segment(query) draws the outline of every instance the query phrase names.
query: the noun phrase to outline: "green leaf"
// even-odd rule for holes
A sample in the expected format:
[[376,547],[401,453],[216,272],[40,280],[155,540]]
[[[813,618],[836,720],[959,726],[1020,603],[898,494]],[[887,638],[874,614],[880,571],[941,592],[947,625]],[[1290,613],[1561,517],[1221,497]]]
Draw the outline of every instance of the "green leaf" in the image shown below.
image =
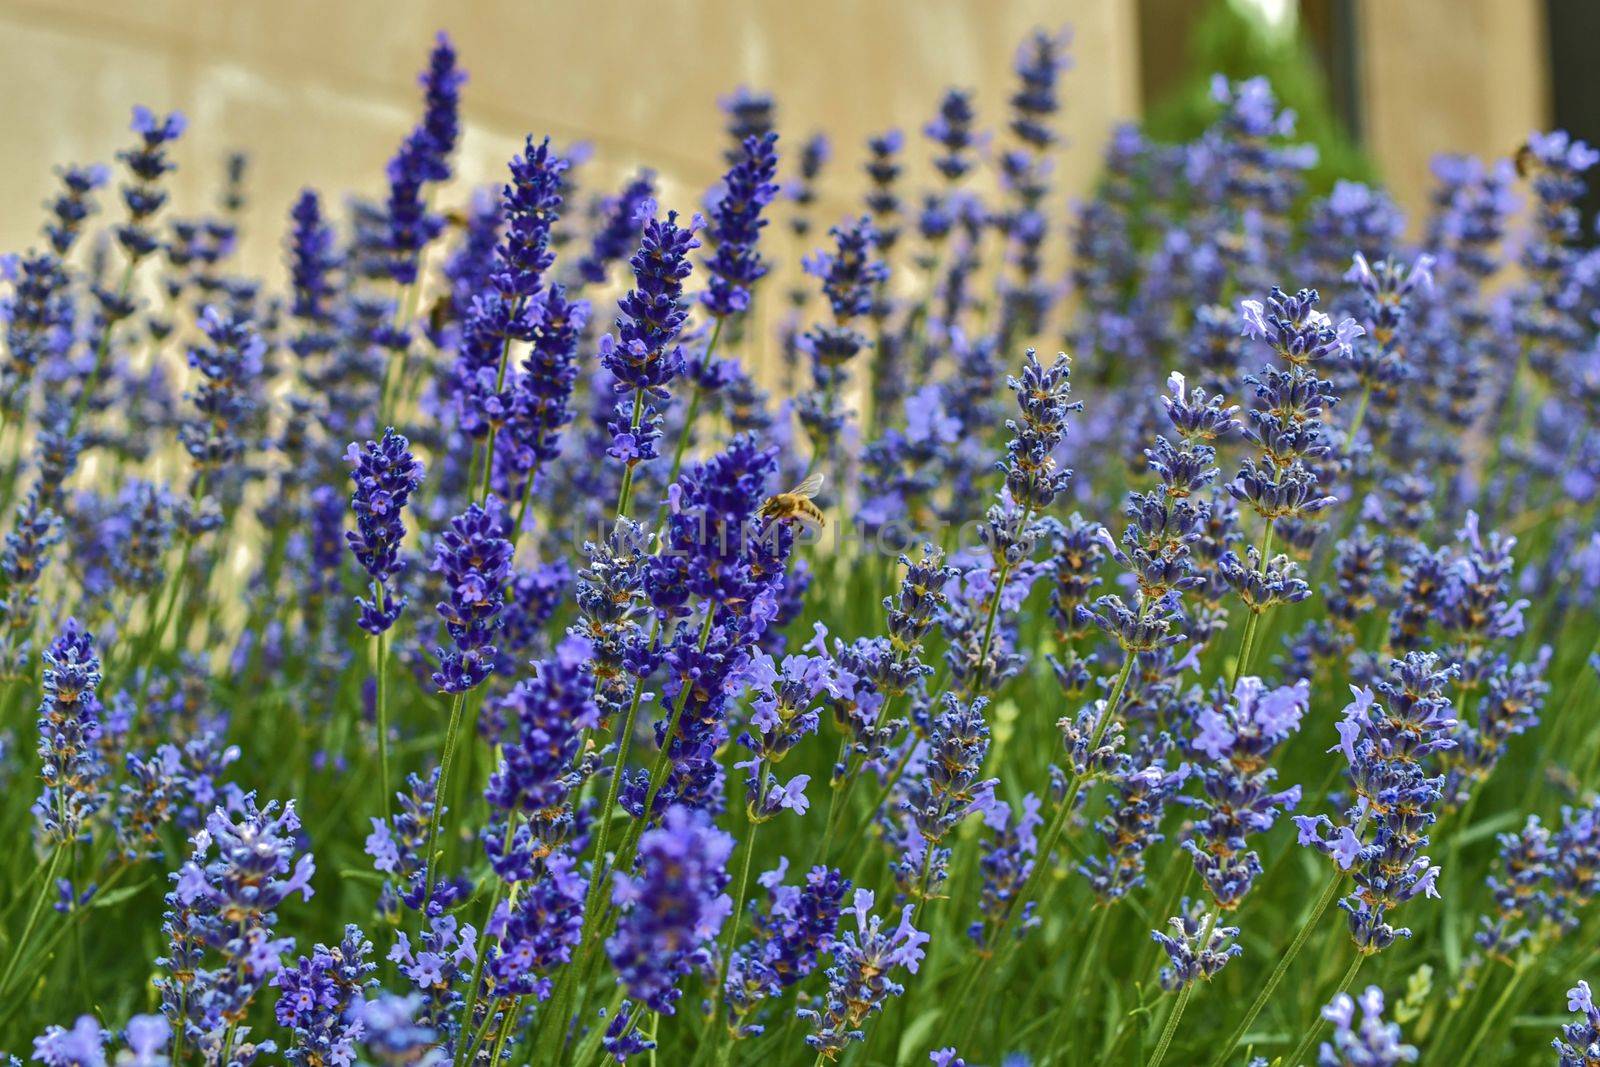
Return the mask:
[[89,904],[89,908],[107,908],[115,905],[134,896],[153,880],[148,878],[135,884],[121,887],[97,894],[92,898]]

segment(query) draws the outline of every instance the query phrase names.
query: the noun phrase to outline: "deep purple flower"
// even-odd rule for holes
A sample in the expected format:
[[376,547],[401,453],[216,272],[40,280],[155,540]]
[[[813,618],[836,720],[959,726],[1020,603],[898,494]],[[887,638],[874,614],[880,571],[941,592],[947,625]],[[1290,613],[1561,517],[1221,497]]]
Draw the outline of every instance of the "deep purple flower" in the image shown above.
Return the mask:
[[351,1063],[364,1032],[359,1022],[352,1018],[350,1008],[363,999],[364,990],[376,983],[369,977],[377,968],[369,959],[372,947],[358,926],[348,924],[342,942],[332,948],[318,943],[310,957],[301,956],[295,965],[279,971],[271,981],[280,990],[275,1012],[278,1024],[294,1032],[293,1044],[285,1051],[288,1062],[299,1065]]
[[60,844],[87,837],[87,821],[107,802],[103,781],[108,771],[98,748],[101,706],[96,691],[101,679],[100,664],[93,636],[70,617],[57,637],[42,655],[44,699],[39,708],[39,753],[44,788],[33,808],[48,839]]
[[407,602],[390,588],[391,581],[402,573],[406,564],[400,553],[404,535],[403,511],[413,493],[419,488],[425,471],[412,454],[409,441],[389,427],[379,442],[368,441],[362,448],[351,442],[345,454],[356,487],[350,503],[356,517],[357,529],[344,534],[352,552],[375,584],[374,600],[355,598],[360,610],[359,623],[368,633],[381,634],[391,627]]
[[[532,877],[530,861],[561,845],[572,828],[571,793],[580,781],[574,771],[583,731],[597,729],[599,721],[593,697],[592,645],[581,637],[567,637],[552,658],[535,664],[533,673],[497,703],[496,713],[507,721],[507,730],[500,740],[500,762],[491,775],[484,794],[493,814],[483,839],[498,874],[512,883]],[[515,830],[508,842],[506,834],[507,820]]]
[[810,1023],[813,1032],[805,1037],[808,1045],[832,1061],[850,1044],[865,1039],[862,1027],[870,1016],[881,1012],[889,1000],[902,994],[905,989],[890,976],[899,967],[916,974],[931,936],[915,929],[911,922],[912,905],[904,906],[897,927],[885,932],[882,919],[871,914],[875,899],[872,890],[855,889],[852,906],[844,910],[856,917],[857,929],[841,931],[832,949],[833,965],[827,971],[829,986],[825,1000],[817,1009],[799,1008],[795,1015]]
[[474,504],[450,522],[450,526],[435,542],[432,569],[444,578],[448,598],[435,606],[455,647],[439,650],[440,668],[432,674],[434,683],[442,692],[461,693],[476,687],[492,673],[496,651],[491,641],[498,628],[512,556],[512,545],[504,536],[503,508],[497,497],[491,496],[485,505]]
[[428,67],[418,78],[424,92],[424,114],[421,122],[407,137],[388,165],[389,192],[386,212],[387,232],[384,245],[388,254],[387,273],[402,286],[416,283],[421,250],[441,231],[443,219],[427,210],[424,189],[427,184],[444,181],[451,176],[449,159],[459,137],[459,90],[467,75],[458,69],[456,53],[447,35],[440,33],[430,54]]
[[[167,894],[164,930],[168,937],[167,955],[157,961],[165,974],[156,980],[164,1016],[184,1033],[191,1048],[216,1048],[282,966],[282,956],[293,947],[294,939],[274,936],[278,906],[297,892],[309,901],[315,865],[310,853],[296,855],[300,824],[292,803],[280,810],[275,802],[258,809],[253,794],[245,796],[234,815],[219,807],[208,816],[205,829],[192,836],[190,857],[172,877],[174,889]],[[271,1052],[271,1042],[257,1046]]]
[[532,996],[541,1001],[548,999],[552,990],[551,974],[569,962],[581,936],[587,883],[569,854],[559,849],[542,858],[538,875],[522,885],[514,901],[502,902],[486,930],[487,975],[497,996]]
[[686,227],[679,227],[676,212],[669,211],[665,220],[654,219],[654,201],[643,201],[639,209],[646,218],[640,247],[630,260],[636,284],[620,301],[615,334],[607,334],[600,340],[600,361],[613,377],[618,396],[632,396],[618,401],[608,427],[614,440],[611,453],[631,467],[656,457],[662,406],[671,398],[667,386],[684,371],[684,356],[677,340],[690,311],[682,288],[693,268],[688,254],[700,245],[694,236],[699,220]]
[[776,998],[815,971],[821,954],[833,951],[843,899],[852,884],[838,870],[822,866],[813,867],[799,886],[785,884],[788,860],[783,858],[777,868],[761,875],[757,881],[768,891],[766,908],[751,904],[751,921],[755,936],[734,950],[724,991],[731,1030],[740,1038],[758,1036],[765,1028],[751,1018],[767,1000]]
[[612,901],[621,911],[616,931],[608,940],[605,947],[629,995],[661,1014],[675,1014],[682,979],[692,971],[708,966],[715,939],[733,906],[725,889],[730,879],[727,866],[734,844],[732,837],[714,827],[703,813],[675,806],[666,810],[660,827],[646,831],[638,842],[638,875],[616,872]]
[[763,209],[775,199],[780,189],[773,180],[777,169],[776,134],[744,140],[741,156],[725,176],[708,209],[707,239],[715,249],[704,265],[712,277],[701,300],[711,315],[720,318],[744,312],[749,306],[752,288],[769,270],[757,247],[761,231],[768,222],[761,217]]

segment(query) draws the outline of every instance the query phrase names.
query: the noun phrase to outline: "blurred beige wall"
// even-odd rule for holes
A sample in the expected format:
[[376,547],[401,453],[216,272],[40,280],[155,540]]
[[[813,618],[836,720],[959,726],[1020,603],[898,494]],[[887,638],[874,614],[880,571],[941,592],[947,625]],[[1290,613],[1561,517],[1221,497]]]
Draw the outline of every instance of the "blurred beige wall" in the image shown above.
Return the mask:
[[55,162],[107,160],[123,144],[130,105],[183,109],[190,118],[177,181],[178,210],[192,213],[212,206],[225,152],[245,147],[253,160],[243,259],[254,270],[276,261],[286,208],[300,186],[381,193],[384,164],[421,109],[415,79],[436,28],[450,30],[471,78],[464,91],[465,134],[454,197],[464,201],[469,184],[497,180],[525,133],[593,142],[595,155],[583,183],[612,186],[643,163],[663,176],[665,205],[692,208],[720,170],[725,137],[716,99],[740,83],[778,90],[780,126],[791,148],[813,129],[825,129],[834,140],[835,162],[823,187],[823,212],[835,218],[857,203],[865,137],[896,125],[912,136],[930,116],[945,85],[973,87],[985,122],[997,121],[1013,84],[1009,66],[1017,43],[1035,26],[1073,26],[1076,69],[1065,77],[1061,125],[1068,147],[1058,174],[1066,193],[1088,190],[1109,128],[1138,113],[1132,4],[1116,0],[586,0],[426,0],[137,0],[0,0],[0,57],[9,87],[0,99],[0,249],[22,248],[33,240]]
[[[864,137],[895,125],[914,135],[948,84],[974,88],[984,123],[996,123],[1012,86],[1010,61],[1017,42],[1033,27],[1073,26],[1075,67],[1064,80],[1060,187],[1071,196],[1091,186],[1108,129],[1138,112],[1137,4],[1130,0],[457,0],[0,0],[0,62],[9,76],[0,107],[0,250],[33,242],[55,162],[107,160],[126,140],[127,109],[135,102],[187,111],[192,126],[178,157],[177,210],[194,213],[212,206],[225,152],[245,147],[253,163],[243,258],[251,271],[275,265],[286,207],[300,186],[380,193],[384,163],[419,111],[415,78],[435,29],[450,30],[472,77],[463,97],[467,129],[453,198],[464,201],[470,184],[496,180],[525,132],[593,142],[596,152],[582,182],[609,188],[642,163],[662,174],[666,205],[692,208],[720,169],[724,134],[715,99],[740,83],[779,90],[780,124],[790,147],[819,127],[833,136],[836,158],[823,185],[823,217],[834,219],[858,203]],[[1429,159],[1439,151],[1506,155],[1547,113],[1541,0],[1361,0],[1357,6],[1366,141],[1397,198],[1414,215],[1426,206]],[[913,137],[912,158],[927,158]]]
[[1543,0],[1367,0],[1359,5],[1362,102],[1366,143],[1401,206],[1415,219],[1426,210],[1431,158],[1442,152],[1462,152],[1489,158],[1510,156],[1532,130],[1548,125],[1549,108]]

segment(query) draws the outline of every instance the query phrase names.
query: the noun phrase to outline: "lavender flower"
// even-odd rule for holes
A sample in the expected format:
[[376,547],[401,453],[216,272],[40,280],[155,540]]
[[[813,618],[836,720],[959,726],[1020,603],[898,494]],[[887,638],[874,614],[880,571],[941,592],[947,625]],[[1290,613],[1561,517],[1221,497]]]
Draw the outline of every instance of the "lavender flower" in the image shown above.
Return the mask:
[[1207,907],[1199,902],[1191,903],[1187,897],[1183,899],[1181,915],[1170,918],[1167,925],[1173,930],[1172,936],[1152,930],[1152,938],[1165,950],[1170,964],[1160,970],[1159,979],[1164,990],[1177,991],[1199,979],[1209,980],[1223,968],[1230,959],[1241,954],[1243,950],[1235,941],[1239,932],[1238,928],[1215,924]]
[[594,229],[590,251],[577,263],[577,274],[584,283],[599,285],[607,281],[610,264],[628,257],[639,244],[643,222],[652,212],[644,206],[653,200],[655,193],[653,172],[641,171],[616,196],[607,198],[599,205],[600,219]]
[[[1320,362],[1348,359],[1352,342],[1365,331],[1350,318],[1335,325],[1325,314],[1314,310],[1319,298],[1315,290],[1301,290],[1292,297],[1275,287],[1266,302],[1243,301],[1243,335],[1267,343],[1286,366],[1265,366],[1258,376],[1246,379],[1255,387],[1256,401],[1249,410],[1245,436],[1257,446],[1260,459],[1245,458],[1237,478],[1226,487],[1236,500],[1249,505],[1269,523],[1268,532],[1277,532],[1291,544],[1304,547],[1306,520],[1336,501],[1323,490],[1320,467],[1331,448],[1320,414],[1337,399],[1331,383],[1316,376]],[[1263,558],[1250,559],[1248,570],[1260,572]],[[1288,580],[1290,571],[1280,567]]]
[[66,256],[80,237],[84,223],[98,208],[91,195],[105,185],[109,178],[109,171],[105,166],[97,164],[89,166],[68,166],[57,169],[62,190],[48,203],[51,215],[44,232],[56,256]]
[[742,144],[742,155],[724,177],[722,185],[708,211],[707,237],[716,250],[704,265],[712,277],[701,300],[710,314],[719,319],[748,310],[752,288],[769,271],[757,248],[761,230],[766,224],[760,213],[776,198],[779,188],[773,181],[777,168],[776,135],[770,133],[758,138],[747,138]]
[[968,154],[976,145],[978,140],[973,131],[975,116],[971,102],[972,92],[958,89],[948,89],[941,99],[938,115],[923,128],[924,134],[943,149],[943,154],[934,159],[935,167],[947,182],[956,183],[972,169],[974,161]]
[[358,622],[361,628],[374,635],[386,632],[398,618],[407,601],[391,588],[391,582],[406,569],[400,551],[405,532],[402,515],[412,493],[417,491],[424,476],[423,466],[411,453],[409,440],[387,428],[380,442],[368,441],[362,448],[351,442],[345,454],[356,489],[350,501],[356,516],[357,529],[344,534],[354,556],[370,576],[373,586],[373,600],[355,598],[360,611]]
[[[292,803],[280,810],[275,802],[259,809],[252,795],[246,795],[236,816],[219,807],[207,818],[205,829],[192,836],[190,857],[173,877],[174,889],[167,894],[164,930],[168,937],[167,955],[157,961],[166,974],[156,980],[164,1014],[179,1032],[179,1041],[212,1056],[219,1054],[226,1035],[232,1031],[238,1056],[250,1029],[239,1024],[262,989],[280,972],[282,955],[293,948],[293,939],[274,937],[278,906],[297,892],[309,901],[314,864],[311,854],[296,855],[295,835],[301,826]],[[253,1046],[261,1052],[271,1052],[271,1041]]]
[[989,701],[981,697],[965,703],[946,692],[942,709],[929,726],[924,772],[912,779],[901,806],[906,825],[898,845],[902,852],[892,868],[898,882],[909,895],[922,901],[935,896],[947,877],[950,850],[940,843],[968,815],[985,812],[994,802],[994,789],[999,780],[978,778],[989,749],[990,732],[983,715]]
[[590,309],[586,301],[569,301],[562,286],[552,284],[537,307],[538,321],[529,351],[512,383],[511,410],[506,423],[507,447],[497,455],[504,456],[507,466],[527,480],[520,490],[524,493],[533,492],[536,473],[559,457],[561,432],[574,420],[571,399],[578,372],[576,356],[579,339],[587,325]]
[[6,257],[0,260],[0,275],[11,284],[11,292],[0,300],[0,319],[4,320],[8,359],[0,370],[0,397],[7,419],[19,417],[37,368],[65,351],[71,345],[74,305],[66,267],[56,255],[41,253],[20,258]]
[[1345,814],[1346,824],[1336,827],[1326,815],[1294,816],[1300,842],[1333,857],[1341,870],[1351,871],[1357,889],[1339,903],[1349,914],[1350,932],[1360,952],[1371,954],[1382,950],[1411,931],[1388,924],[1389,911],[1418,895],[1436,896],[1439,871],[1420,851],[1428,842],[1427,829],[1436,819],[1444,777],[1429,775],[1422,761],[1432,753],[1453,747],[1450,700],[1442,695],[1443,686],[1457,673],[1453,665],[1439,670],[1433,654],[1410,653],[1402,660],[1391,661],[1387,674],[1374,682],[1376,690],[1351,688],[1355,696],[1338,728],[1341,741],[1336,747],[1347,759],[1355,800]]
[[732,837],[714,827],[705,815],[676,805],[666,810],[660,827],[645,832],[639,843],[639,874],[633,877],[618,870],[612,900],[621,912],[616,932],[606,943],[607,953],[630,995],[658,1013],[674,1015],[683,977],[708,965],[714,940],[733,907],[725,889],[730,879],[726,868],[734,845]]
[[[797,169],[798,175],[789,185],[786,191],[789,199],[795,206],[790,216],[790,228],[796,237],[806,237],[811,231],[811,217],[809,212],[815,201],[815,183],[832,155],[831,145],[825,134],[815,132],[802,145]],[[791,302],[798,306],[804,304],[807,294],[803,288],[797,288],[790,293]]]
[[423,997],[414,993],[403,996],[385,993],[369,1000],[359,1000],[351,1005],[348,1014],[349,1025],[353,1028],[359,1027],[363,1040],[363,1049],[373,1062],[391,1067],[440,1067],[446,1060],[437,1045],[437,1035],[433,1028],[416,1020],[423,1006]]
[[447,35],[440,33],[430,54],[428,67],[418,78],[424,92],[423,122],[410,133],[388,165],[389,192],[385,215],[386,231],[384,242],[387,274],[403,286],[416,283],[421,250],[441,231],[442,219],[427,210],[424,195],[425,185],[442,181],[450,176],[449,158],[459,136],[459,87],[467,78],[457,67],[457,56]]
[[70,1030],[57,1025],[52,1026],[34,1040],[34,1060],[50,1067],[104,1067],[106,1060],[104,1046],[111,1035],[101,1027],[94,1016],[86,1014],[80,1017]]
[[[464,431],[475,437],[494,437],[513,417],[530,414],[537,425],[523,425],[518,436],[537,445],[564,424],[564,407],[548,411],[518,404],[532,390],[552,390],[557,398],[570,390],[570,379],[562,383],[561,350],[570,343],[566,333],[572,312],[561,293],[553,293],[555,304],[546,318],[542,291],[544,274],[555,261],[549,240],[562,203],[562,181],[569,162],[553,154],[548,137],[536,147],[530,136],[523,153],[510,162],[511,181],[504,187],[501,202],[505,234],[497,245],[487,287],[470,302],[457,347],[455,366],[458,411]],[[530,373],[542,375],[548,368],[556,378],[508,388],[507,359],[513,341],[535,342]]]
[[1547,887],[1557,860],[1551,831],[1534,815],[1530,815],[1520,832],[1496,835],[1500,845],[1498,863],[1500,872],[1485,879],[1495,902],[1495,916],[1480,916],[1481,928],[1473,937],[1484,951],[1497,958],[1509,960],[1516,949],[1534,936],[1536,926],[1547,917],[1552,917],[1557,900]]
[[566,851],[554,851],[543,858],[539,876],[523,885],[514,900],[500,904],[487,928],[486,973],[497,996],[532,996],[541,1002],[549,998],[553,989],[551,974],[559,967],[569,963],[582,933],[587,882]]
[[736,1038],[755,1037],[764,1031],[763,1025],[751,1019],[766,1000],[775,999],[810,975],[817,968],[820,956],[834,949],[843,898],[852,885],[838,870],[822,866],[813,867],[799,886],[785,884],[789,861],[784,858],[776,869],[763,873],[757,880],[768,892],[767,908],[751,907],[754,937],[734,950],[724,988],[731,1034]]
[[[186,129],[186,120],[179,111],[160,118],[143,106],[135,106],[130,129],[140,138],[136,146],[118,153],[118,159],[124,163],[132,178],[131,183],[121,186],[121,193],[128,213],[126,222],[116,228],[117,238],[131,263],[136,263],[156,250],[160,243],[149,228],[150,222],[166,202],[167,192],[162,186],[162,178],[177,167],[166,156],[166,147],[178,139]],[[110,302],[108,318],[126,317],[126,313],[118,314],[125,291]],[[101,296],[103,303],[111,294]]]
[[1241,677],[1230,694],[1220,686],[1199,714],[1194,748],[1205,760],[1197,767],[1203,796],[1182,799],[1199,814],[1183,842],[1214,901],[1223,909],[1236,908],[1262,869],[1256,853],[1245,849],[1249,835],[1269,832],[1282,812],[1294,808],[1300,800],[1300,786],[1274,792],[1271,787],[1277,773],[1267,764],[1273,750],[1297,730],[1309,704],[1310,686],[1304,679],[1294,685],[1268,689],[1258,677]]
[[28,676],[29,648],[38,600],[36,590],[51,561],[51,551],[62,538],[61,523],[56,513],[41,505],[37,493],[31,490],[16,510],[14,528],[6,534],[0,553],[0,591],[0,628],[0,673],[13,681]]
[[[1415,1062],[1418,1058],[1418,1049],[1401,1043],[1401,1031],[1398,1023],[1384,1021],[1384,996],[1377,986],[1369,986],[1357,1001],[1342,992],[1322,1010],[1323,1017],[1334,1024],[1333,1041],[1321,1043],[1318,1059],[1318,1067],[1393,1067],[1397,1064]],[[1355,1012],[1359,1002],[1362,1018],[1357,1022]]]
[[688,314],[688,302],[683,295],[683,284],[693,269],[688,254],[700,244],[694,237],[699,219],[686,228],[678,226],[676,212],[669,212],[665,220],[653,219],[654,203],[646,200],[639,208],[646,217],[641,245],[630,261],[636,286],[620,300],[616,334],[605,334],[600,343],[600,361],[615,379],[614,388],[619,395],[631,394],[632,400],[619,401],[608,426],[613,437],[608,453],[623,462],[628,470],[658,455],[661,407],[671,398],[667,386],[684,371],[684,356],[676,341]]
[[439,649],[440,666],[431,677],[441,692],[462,693],[476,687],[492,673],[496,650],[491,641],[499,626],[512,553],[511,543],[504,537],[503,509],[497,497],[490,497],[486,506],[472,503],[465,512],[451,520],[450,527],[436,541],[431,569],[441,575],[447,587],[447,599],[435,605],[454,646],[451,650]]
[[931,936],[916,930],[911,921],[912,906],[904,906],[899,923],[891,932],[883,929],[882,919],[871,914],[875,897],[871,890],[855,889],[852,906],[844,910],[856,917],[857,929],[841,931],[831,952],[835,963],[827,971],[829,986],[822,1010],[797,1009],[796,1016],[810,1023],[813,1031],[806,1039],[808,1045],[831,1063],[853,1042],[865,1039],[862,1027],[869,1017],[882,1011],[889,1000],[902,994],[905,989],[890,976],[899,967],[916,974]]
[[[982,846],[980,864],[983,878],[979,901],[980,918],[969,925],[968,934],[985,954],[992,952],[993,927],[1004,921],[1013,900],[1032,874],[1038,848],[1037,831],[1043,823],[1041,798],[1031,793],[1024,796],[1017,812],[999,798],[983,812],[984,825],[989,832]],[[1024,906],[1017,928],[1017,937],[1035,927],[1039,921],[1033,916],[1035,901],[1028,901]]]
[[901,212],[901,204],[895,188],[903,168],[897,160],[905,142],[901,131],[894,129],[871,137],[867,141],[869,158],[864,168],[871,184],[866,200],[874,230],[876,245],[884,256],[889,256],[899,236],[898,218]]
[[493,813],[483,839],[499,876],[512,882],[534,878],[532,864],[563,844],[573,825],[570,796],[579,781],[574,772],[583,731],[598,728],[598,714],[593,700],[594,676],[589,666],[593,646],[581,637],[567,637],[551,659],[536,664],[532,677],[521,682],[498,703],[497,713],[509,721],[509,729],[500,744],[500,763],[491,775],[484,795]]
[[1577,1020],[1562,1026],[1562,1037],[1553,1040],[1552,1045],[1558,1053],[1560,1067],[1586,1067],[1600,1056],[1600,1008],[1596,1008],[1588,982],[1581,980],[1567,992],[1567,1010],[1580,1016]]
[[822,280],[822,288],[831,310],[831,321],[814,324],[799,341],[800,347],[812,360],[812,390],[799,398],[798,417],[810,436],[815,454],[823,454],[831,447],[847,416],[838,407],[848,374],[848,363],[868,344],[866,336],[853,327],[855,320],[871,312],[875,289],[888,279],[888,265],[872,257],[878,238],[870,220],[863,217],[829,231],[836,241],[834,253],[818,252],[805,259],[805,271]]
[[746,140],[752,137],[762,139],[772,132],[776,124],[776,103],[771,94],[740,85],[730,94],[717,101],[726,118],[726,129],[735,146],[724,153],[730,165],[738,162]]
[[399,884],[398,894],[392,884],[386,882],[379,903],[381,912],[389,919],[395,919],[400,901],[412,909],[421,908],[427,895],[423,880],[425,870],[424,855],[428,830],[435,817],[443,818],[445,812],[437,805],[437,789],[439,773],[436,767],[426,778],[412,773],[407,776],[407,790],[397,794],[398,809],[388,822],[375,817],[370,818],[371,830],[364,843],[366,853],[371,856],[375,870],[393,877]]
[[108,800],[102,783],[108,772],[96,745],[101,735],[100,706],[96,691],[102,676],[93,636],[69,617],[60,633],[42,655],[44,698],[39,710],[39,753],[44,788],[33,809],[47,838],[58,845],[87,838],[87,822]]
[[363,1001],[363,991],[376,983],[369,977],[377,968],[369,959],[372,947],[357,925],[349,924],[341,943],[331,948],[318,943],[311,957],[301,956],[294,967],[280,970],[271,981],[281,991],[275,1008],[278,1024],[292,1031],[295,1039],[285,1055],[290,1063],[315,1065],[351,1062],[364,1032],[361,1022],[352,1017],[351,1007]]
[[194,460],[201,479],[220,481],[247,448],[244,436],[258,402],[256,392],[266,345],[247,312],[210,305],[201,313],[199,325],[208,342],[189,347],[188,363],[202,376],[199,386],[187,396],[196,412],[179,427],[179,439]]
[[812,656],[802,652],[786,656],[777,670],[772,669],[769,656],[757,665],[767,682],[752,701],[749,728],[738,736],[738,743],[752,754],[748,760],[734,764],[736,768],[748,770],[747,813],[754,822],[766,821],[787,808],[803,816],[810,803],[804,792],[811,778],[801,774],[782,784],[771,771],[804,737],[816,732],[821,718],[815,705],[824,692],[835,689],[831,660],[824,654]]

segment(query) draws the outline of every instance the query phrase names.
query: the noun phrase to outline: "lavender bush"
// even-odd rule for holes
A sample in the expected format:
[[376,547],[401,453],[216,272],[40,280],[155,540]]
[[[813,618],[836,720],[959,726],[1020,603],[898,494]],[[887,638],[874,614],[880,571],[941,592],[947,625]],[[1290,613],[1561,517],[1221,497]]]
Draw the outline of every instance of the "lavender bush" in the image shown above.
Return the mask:
[[[63,166],[34,245],[4,259],[0,299],[0,779],[9,846],[0,862],[0,1050],[43,1064],[794,1064],[1453,1063],[1600,1062],[1600,1019],[1585,979],[1600,972],[1600,639],[1600,255],[1584,247],[1577,205],[1600,153],[1560,132],[1534,133],[1512,161],[1441,157],[1427,217],[1405,220],[1380,188],[1309,188],[1312,153],[1264,80],[1215,81],[1212,124],[1188,144],[1115,130],[1094,195],[1067,208],[1051,184],[1071,38],[1042,30],[1021,44],[1006,99],[955,89],[927,102],[926,124],[850,147],[785,129],[780,98],[748,87],[726,96],[724,174],[698,203],[660,203],[652,172],[591,188],[584,149],[531,132],[492,189],[465,189],[452,166],[471,87],[448,36],[427,56],[415,125],[363,195],[309,187],[283,208],[284,270],[249,277],[233,258],[250,169],[234,156],[214,211],[171,201],[170,173],[189,164],[183,115],[138,107],[114,165]],[[862,168],[866,197],[832,218],[819,194],[843,165]]]

